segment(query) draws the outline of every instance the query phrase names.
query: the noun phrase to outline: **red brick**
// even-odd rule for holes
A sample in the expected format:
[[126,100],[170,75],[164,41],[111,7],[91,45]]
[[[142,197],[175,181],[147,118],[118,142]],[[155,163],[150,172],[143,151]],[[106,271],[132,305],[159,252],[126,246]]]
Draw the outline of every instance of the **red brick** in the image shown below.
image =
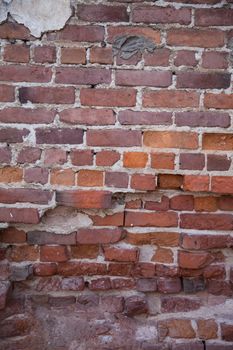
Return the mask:
[[133,174],[131,177],[130,187],[133,189],[145,191],[154,191],[157,186],[156,181],[157,183],[157,179],[156,176],[149,174]]
[[48,82],[50,81],[52,77],[52,73],[51,69],[46,67],[35,66],[13,65],[14,64],[10,65],[0,66],[0,71],[1,81],[25,82],[32,82],[43,83]]
[[78,166],[88,165],[92,165],[93,163],[93,152],[90,150],[71,150],[71,151],[70,155],[72,164]]
[[203,275],[203,277],[206,279],[217,279],[224,280],[226,278],[226,274],[225,267],[220,265],[211,265],[204,268]]
[[213,176],[212,179],[211,185],[211,189],[213,192],[220,193],[232,194],[233,192],[233,177],[214,176]]
[[43,262],[63,262],[67,261],[69,257],[67,247],[65,246],[42,246],[40,249],[40,260]]
[[164,24],[170,23],[189,24],[191,21],[191,13],[190,9],[183,8],[179,9],[176,9],[172,7],[166,7],[166,8],[154,6],[138,6],[133,9],[132,18],[133,22],[154,23],[166,23]]
[[106,228],[100,229],[96,229],[86,228],[88,229],[82,228],[84,229],[79,229],[77,232],[77,243],[80,244],[106,244],[115,243],[123,239],[125,234],[125,233],[122,229],[118,228],[110,229]]
[[108,38],[108,42],[113,43],[114,41],[117,37],[125,35],[130,36],[142,36],[149,39],[154,42],[158,44],[160,43],[160,31],[156,29],[146,26],[148,27],[138,26],[116,26],[112,25],[114,26],[107,26]]
[[47,204],[52,198],[52,192],[48,191],[49,190],[35,189],[20,188],[8,189],[0,188],[0,202],[3,203],[11,204],[18,203],[24,203]]
[[196,51],[180,50],[179,51],[178,50],[174,59],[174,62],[175,66],[189,66],[194,67],[196,66],[198,62],[195,56]]
[[[130,107],[135,106],[136,102],[136,91],[133,89],[103,89],[97,88],[99,89],[81,89],[80,96],[81,104],[85,106],[93,106],[114,107]],[[106,93],[108,97],[106,100],[106,95]]]
[[208,52],[204,52],[202,56],[202,65],[204,68],[213,69],[224,69],[228,68],[228,53],[224,52],[206,51]]
[[[167,211],[169,208],[169,198],[163,195],[159,201],[146,201],[144,204],[144,208],[148,210],[163,211]],[[134,209],[133,207],[132,209]]]
[[64,84],[87,85],[93,85],[106,83],[110,83],[111,81],[111,71],[106,69],[92,68],[84,68],[62,67],[56,69],[56,75],[55,82],[60,84]]
[[34,147],[26,147],[21,150],[18,155],[17,160],[18,163],[34,163],[38,160],[40,159],[41,155],[41,149]]
[[207,157],[207,170],[210,171],[228,171],[231,165],[231,159],[227,157],[229,156],[223,155],[214,155],[208,154]]
[[104,181],[103,177],[103,173],[102,171],[94,170],[80,170],[78,173],[77,184],[80,186],[90,187],[94,187],[103,186],[103,181]]
[[197,192],[202,191],[209,191],[209,184],[210,180],[209,176],[201,175],[185,175],[184,178],[184,182],[183,186],[184,190],[189,191]]
[[178,112],[176,113],[175,114],[175,121],[177,126],[184,126],[199,127],[203,126],[204,127],[220,127],[224,128],[229,127],[230,123],[229,115],[228,113],[210,112]]
[[110,278],[106,277],[107,278],[99,278],[95,280],[91,280],[88,285],[90,290],[96,291],[100,291],[107,290],[111,289],[111,282]]
[[143,135],[143,139],[144,145],[148,147],[167,148],[175,148],[194,149],[198,147],[198,143],[197,134],[195,133],[180,132],[170,131],[145,131]]
[[88,130],[87,133],[87,145],[89,146],[122,147],[126,147],[141,146],[141,131],[135,130],[131,130],[111,129],[105,130],[101,129],[103,130]]
[[218,208],[221,210],[228,211],[232,211],[233,209],[233,197],[231,196],[222,196],[218,198],[218,200],[217,205],[218,203]]
[[0,121],[4,123],[16,123],[37,124],[48,124],[53,122],[55,117],[55,111],[45,109],[45,108],[30,109],[28,108],[6,108],[2,110],[0,110]]
[[120,158],[120,154],[118,152],[112,151],[101,151],[96,154],[96,165],[99,166],[111,166],[118,162]]
[[130,200],[126,202],[125,207],[127,209],[140,209],[142,207],[142,203],[141,199],[136,199],[134,200]]
[[94,47],[90,49],[90,61],[91,63],[108,64],[112,64],[113,62],[113,56],[112,49],[108,47],[101,48],[99,47]]
[[13,86],[5,85],[0,85],[0,102],[13,102],[15,99],[15,88]]
[[54,148],[49,148],[51,149],[46,149],[44,152],[44,164],[49,165],[60,165],[66,163],[67,159],[67,154],[65,150]]
[[218,280],[212,279],[214,280],[209,280],[207,285],[208,293],[212,294],[217,295],[232,297],[232,289],[230,283],[222,280]]
[[192,211],[194,206],[194,201],[193,196],[187,195],[179,195],[172,197],[170,200],[170,208],[174,210],[179,210]]
[[55,87],[57,88],[49,87],[23,87],[19,89],[19,98],[21,103],[23,104],[28,102],[29,101],[33,103],[38,103],[59,104],[69,104],[74,103],[75,99],[75,91],[73,87]]
[[202,89],[217,89],[228,88],[230,85],[230,75],[227,73],[210,73],[190,72],[180,72],[182,73],[177,73],[177,82],[176,84],[177,88],[181,88]]
[[96,275],[105,275],[107,271],[107,266],[108,265],[99,263],[81,262],[66,262],[64,263],[60,263],[58,266],[58,274],[64,276],[81,276],[85,275],[89,276]]
[[79,259],[95,259],[98,257],[99,253],[99,246],[97,245],[90,244],[86,245],[82,245],[72,246],[71,249],[71,254],[72,258]]
[[167,72],[163,71],[164,72],[150,71],[122,70],[118,70],[116,73],[116,85],[127,86],[142,86],[163,87],[167,87],[171,85],[172,81],[172,76],[171,72]]
[[201,307],[201,303],[199,299],[197,298],[193,298],[177,297],[173,296],[175,297],[168,296],[170,297],[162,297],[161,304],[161,310],[163,313],[178,312],[185,312],[197,310]]
[[44,231],[40,231],[34,230],[36,231],[31,231],[27,232],[27,240],[28,244],[42,245],[51,244],[72,245],[76,244],[76,234],[75,232],[68,234],[60,234]]
[[175,154],[171,153],[162,153],[158,152],[156,153],[152,153],[151,156],[151,167],[157,169],[170,169],[170,170],[174,169],[175,165],[174,163],[175,161]]
[[50,184],[53,185],[72,186],[76,185],[75,184],[75,172],[71,169],[52,169],[50,176]]
[[177,214],[173,212],[166,212],[168,213],[160,212],[153,213],[143,212],[134,212],[126,211],[125,222],[125,226],[142,226],[148,227],[146,226],[163,227],[176,227],[178,222],[177,218]]
[[52,63],[56,62],[56,48],[51,46],[38,46],[34,48],[34,56],[33,58],[34,62],[39,63]]
[[9,227],[5,229],[2,229],[0,232],[0,242],[7,243],[22,243],[26,242],[26,232],[22,230],[17,229],[13,227]]
[[136,287],[138,291],[143,292],[153,292],[157,291],[157,279],[151,278],[152,279],[142,278],[137,280],[137,284]]
[[128,249],[124,248],[104,247],[104,252],[105,260],[109,261],[124,262],[137,262],[139,257],[139,250],[136,248]]
[[159,188],[170,189],[182,189],[183,187],[183,177],[182,175],[164,174],[160,174],[158,177],[158,186]]
[[0,284],[0,310],[1,310],[5,309],[7,301],[11,291],[11,283],[8,281],[1,281]]
[[23,142],[24,137],[28,136],[29,132],[29,130],[24,128],[25,129],[8,128],[7,130],[6,128],[0,130],[0,142],[5,143],[3,142],[10,143],[18,143]]
[[232,215],[224,214],[181,214],[180,218],[181,218],[180,228],[185,228],[190,229],[207,230],[232,230],[233,226],[233,217]]
[[144,55],[145,66],[168,66],[169,64],[169,60],[171,52],[169,49],[165,48],[158,48],[152,53],[146,52]]
[[233,98],[232,94],[214,94],[206,93],[204,97],[204,106],[208,108],[223,109],[232,109],[233,107]]
[[132,268],[132,263],[127,264],[125,263],[110,263],[112,262],[108,263],[108,275],[115,276],[131,276]]
[[118,119],[121,124],[124,125],[168,125],[172,124],[172,117],[171,113],[167,112],[143,112],[137,111],[125,110],[123,111],[119,111],[118,115]]
[[218,202],[216,197],[206,196],[204,197],[195,197],[194,200],[194,205],[195,211],[201,211],[212,212],[217,211],[217,206]]
[[48,183],[48,179],[49,173],[48,169],[42,168],[36,167],[38,168],[33,168],[25,169],[24,172],[24,181],[28,183],[37,183],[44,184]]
[[26,40],[33,39],[31,38],[29,29],[22,25],[14,22],[5,22],[0,25],[0,38],[2,39],[6,39],[11,40],[9,39],[18,40],[16,39],[22,40]]
[[36,140],[37,144],[79,144],[83,143],[83,131],[80,129],[73,129],[63,128],[57,129],[59,128],[43,129],[37,128],[36,131]]
[[71,47],[63,47],[65,48],[61,48],[61,63],[64,64],[85,64],[86,62],[86,49],[82,47],[75,48]]
[[204,234],[182,234],[181,243],[182,248],[187,249],[197,250],[202,249],[202,250],[211,249],[217,249],[230,247],[231,243],[230,236],[228,235],[224,235],[208,234],[210,235]]
[[56,193],[56,202],[61,205],[69,206],[82,209],[104,209],[111,208],[111,193],[106,191],[84,191],[75,190],[71,191],[61,191]]
[[115,124],[115,118],[114,113],[112,110],[106,109],[99,109],[87,108],[83,109],[77,108],[73,108],[71,109],[66,109],[61,112],[60,113],[60,120],[63,122],[70,124],[74,124],[95,125],[110,125]]
[[30,58],[30,49],[28,46],[24,45],[6,45],[4,49],[3,58],[4,60],[9,62],[24,63],[28,63]]
[[132,271],[132,273],[131,271],[132,276],[137,277],[141,277],[150,278],[155,276],[155,265],[152,263],[142,262],[132,266],[134,267]]
[[221,8],[215,9],[210,9],[212,8],[208,9],[197,9],[195,13],[195,25],[200,26],[208,27],[209,26],[232,26],[233,24],[233,10],[231,9],[219,9]]
[[55,40],[67,41],[76,42],[100,42],[104,40],[104,27],[102,26],[90,25],[66,25],[65,28],[59,31],[53,33],[49,33],[47,36],[48,40],[54,41]]
[[164,90],[160,91],[150,91],[144,93],[143,96],[143,107],[152,107],[150,108],[156,107],[177,108],[194,107],[198,107],[199,103],[199,94],[195,92],[186,91],[168,90]]
[[127,12],[127,8],[124,6],[109,6],[100,4],[94,5],[95,4],[91,5],[78,5],[77,9],[78,13],[78,18],[84,21],[93,22],[128,22],[129,18]]
[[33,266],[33,271],[34,275],[39,276],[43,276],[41,277],[56,275],[57,271],[57,265],[54,263],[38,263]]
[[148,156],[147,153],[143,152],[124,152],[123,157],[123,165],[124,167],[133,168],[144,168],[146,165],[148,160]]
[[224,43],[224,32],[216,29],[204,29],[182,28],[176,29],[172,28],[174,29],[168,30],[167,41],[168,45],[196,47],[207,48],[223,47]]
[[197,252],[179,251],[178,254],[178,263],[181,268],[190,269],[199,269],[209,265],[210,263],[214,261],[214,256],[209,253],[205,252],[200,252],[202,251]]
[[180,154],[179,165],[180,169],[197,170],[203,170],[203,169],[205,165],[205,156],[204,154],[196,153],[182,153]]

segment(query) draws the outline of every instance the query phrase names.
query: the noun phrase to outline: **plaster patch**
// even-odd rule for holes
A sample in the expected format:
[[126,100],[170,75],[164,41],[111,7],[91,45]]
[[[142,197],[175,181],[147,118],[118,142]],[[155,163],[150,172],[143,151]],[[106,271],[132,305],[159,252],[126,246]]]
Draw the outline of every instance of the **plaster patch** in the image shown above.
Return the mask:
[[51,31],[56,30],[63,28],[72,13],[70,4],[70,0],[45,0],[13,0],[9,3],[10,1],[2,0],[0,4],[0,22],[6,20],[8,11],[14,19],[19,23],[23,24],[28,27],[32,35],[36,37],[40,37],[43,32]]

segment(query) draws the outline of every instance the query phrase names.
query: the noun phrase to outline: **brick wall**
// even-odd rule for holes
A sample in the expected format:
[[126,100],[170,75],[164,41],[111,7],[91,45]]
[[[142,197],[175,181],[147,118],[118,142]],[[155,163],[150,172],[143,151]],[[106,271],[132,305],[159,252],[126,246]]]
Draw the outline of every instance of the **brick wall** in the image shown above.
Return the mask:
[[[89,1],[73,1],[73,15],[62,30],[43,34],[40,39],[33,38],[27,28],[10,20],[0,25],[1,50],[0,63],[0,220],[1,224],[0,241],[0,350],[92,350],[96,349],[155,350],[233,350],[233,295],[233,167],[232,160],[233,138],[232,119],[233,99],[231,78],[233,55],[233,10],[231,0],[185,0],[152,2],[145,0],[102,0],[97,3]],[[128,51],[139,40],[156,49],[144,49]],[[123,44],[116,56],[113,49],[121,37]]]

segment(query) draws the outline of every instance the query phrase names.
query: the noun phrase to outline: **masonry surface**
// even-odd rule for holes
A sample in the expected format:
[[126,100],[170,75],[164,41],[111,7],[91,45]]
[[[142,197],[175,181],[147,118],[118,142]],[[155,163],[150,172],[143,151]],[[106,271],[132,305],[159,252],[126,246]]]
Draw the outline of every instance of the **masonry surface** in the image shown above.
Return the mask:
[[[231,0],[180,0],[174,1],[120,0],[84,1],[72,0],[62,30],[52,31],[48,22],[32,31],[50,30],[35,38],[29,28],[14,21],[12,17],[0,24],[0,261],[0,350],[233,350],[233,145],[233,103],[232,80],[233,44],[233,4]],[[65,25],[71,7],[72,15]]]

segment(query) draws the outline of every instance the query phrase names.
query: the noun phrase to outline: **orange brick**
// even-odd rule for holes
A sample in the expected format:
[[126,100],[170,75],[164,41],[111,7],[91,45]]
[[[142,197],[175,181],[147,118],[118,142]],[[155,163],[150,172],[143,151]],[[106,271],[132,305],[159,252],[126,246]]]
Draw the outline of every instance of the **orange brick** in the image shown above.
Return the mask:
[[123,156],[123,165],[124,167],[133,168],[144,168],[146,165],[148,158],[148,157],[147,153],[141,152],[125,152]]
[[5,183],[14,182],[21,182],[23,177],[23,169],[14,167],[5,167],[0,169],[0,182],[7,182]]
[[50,181],[52,185],[55,185],[71,186],[75,185],[75,173],[73,170],[69,169],[53,169],[51,173],[51,179]]
[[86,62],[86,52],[85,48],[62,48],[61,51],[61,63],[66,64],[85,64]]
[[196,211],[200,211],[213,212],[217,210],[217,199],[216,197],[206,196],[204,197],[196,197],[194,200],[194,207]]
[[208,191],[209,189],[209,176],[190,175],[185,175],[184,178],[184,190],[192,191],[196,192],[201,191]]
[[148,147],[165,148],[191,149],[196,149],[198,146],[198,135],[195,133],[182,132],[170,131],[145,131],[144,134],[143,141],[144,145]]
[[103,186],[103,172],[94,170],[80,170],[78,173],[78,185],[87,187],[102,186]]
[[151,167],[157,169],[174,169],[175,154],[171,153],[152,153],[151,156]]

